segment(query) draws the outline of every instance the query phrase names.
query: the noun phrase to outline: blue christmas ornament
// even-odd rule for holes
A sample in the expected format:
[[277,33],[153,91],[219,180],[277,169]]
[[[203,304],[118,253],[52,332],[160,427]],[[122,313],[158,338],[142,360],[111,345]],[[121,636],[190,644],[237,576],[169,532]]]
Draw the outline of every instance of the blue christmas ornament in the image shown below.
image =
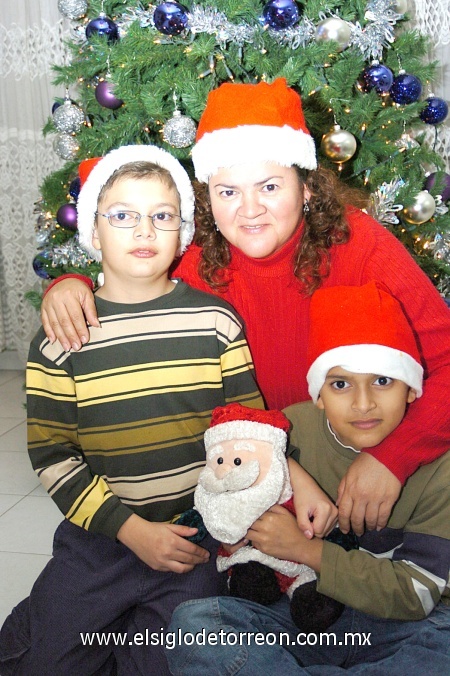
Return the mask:
[[156,29],[164,34],[173,36],[181,34],[186,27],[188,22],[188,8],[177,2],[164,2],[154,9],[153,19]]
[[438,124],[445,120],[448,114],[448,104],[442,99],[438,97],[432,96],[426,99],[426,106],[420,114],[422,121],[428,124]]
[[412,103],[419,100],[422,90],[422,86],[420,81],[416,76],[405,73],[401,73],[395,77],[392,86],[389,91],[391,99],[396,103],[403,105]]
[[39,277],[43,279],[50,279],[50,276],[47,271],[45,267],[45,260],[51,260],[52,256],[51,250],[43,250],[36,255],[32,263],[35,274]]
[[86,36],[89,40],[90,36],[98,35],[107,37],[108,42],[114,42],[118,40],[119,36],[118,26],[108,17],[103,12],[98,17],[90,21],[87,25],[85,31]]
[[389,91],[393,83],[394,77],[392,71],[385,65],[375,63],[366,67],[362,73],[360,82],[362,90],[368,92],[375,88],[377,93],[381,94]]
[[80,178],[77,176],[70,184],[69,189],[69,193],[72,198],[76,201],[77,201],[79,194],[81,186]]
[[292,0],[269,0],[263,10],[264,24],[275,30],[281,30],[286,29],[294,25],[299,19],[300,13],[297,4]]

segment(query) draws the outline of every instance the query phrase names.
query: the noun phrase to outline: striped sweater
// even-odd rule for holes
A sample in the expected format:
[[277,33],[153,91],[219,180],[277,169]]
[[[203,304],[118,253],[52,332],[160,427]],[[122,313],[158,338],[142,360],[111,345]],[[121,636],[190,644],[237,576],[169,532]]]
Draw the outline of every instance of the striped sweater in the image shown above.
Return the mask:
[[78,352],[65,352],[57,341],[52,346],[41,329],[31,343],[27,372],[28,447],[32,464],[42,483],[67,519],[84,528],[113,538],[132,512],[150,521],[169,521],[192,505],[198,475],[205,461],[203,434],[209,424],[212,408],[234,401],[260,408],[264,406],[255,383],[251,357],[243,332],[242,322],[226,302],[179,282],[171,293],[145,303],[124,305],[96,299],[102,329],[90,327],[91,341]]
[[[450,604],[450,451],[433,462],[420,468],[408,479],[384,529],[365,533],[360,539],[360,549],[348,552],[337,545],[324,540],[318,591],[356,609],[372,615],[389,619],[406,620],[421,620],[430,613],[441,598],[446,604]],[[355,451],[340,444],[330,432],[324,412],[309,402],[288,407],[285,412],[293,424],[291,442],[300,448],[300,463],[332,498],[336,498],[339,483],[355,456]]]

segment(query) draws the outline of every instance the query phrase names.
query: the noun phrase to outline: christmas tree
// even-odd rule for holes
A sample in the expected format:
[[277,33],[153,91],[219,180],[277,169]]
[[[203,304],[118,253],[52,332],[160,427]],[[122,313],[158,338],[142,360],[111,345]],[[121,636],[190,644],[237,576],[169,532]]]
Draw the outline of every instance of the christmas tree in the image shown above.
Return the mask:
[[37,208],[36,234],[39,250],[33,262],[37,275],[47,280],[68,272],[82,272],[95,280],[101,268],[79,248],[76,233],[76,201],[79,189],[77,169],[82,158],[99,156],[123,144],[158,144],[173,153],[191,173],[190,154],[197,124],[209,91],[225,81],[245,82],[270,81],[281,76],[301,94],[308,125],[317,143],[320,163],[337,171],[343,180],[370,193],[370,213],[401,240],[442,292],[450,296],[450,218],[446,204],[450,199],[450,178],[439,155],[433,150],[433,135],[439,134],[439,124],[447,117],[447,103],[431,93],[435,64],[427,61],[427,40],[407,25],[407,0],[270,0],[266,3],[255,0],[218,0],[211,2],[169,1],[147,6],[133,0],[58,0],[59,11],[72,21],[69,64],[55,67],[55,84],[61,86],[62,98],[55,103],[43,133],[55,135],[55,152],[66,161],[63,168],[45,178]]

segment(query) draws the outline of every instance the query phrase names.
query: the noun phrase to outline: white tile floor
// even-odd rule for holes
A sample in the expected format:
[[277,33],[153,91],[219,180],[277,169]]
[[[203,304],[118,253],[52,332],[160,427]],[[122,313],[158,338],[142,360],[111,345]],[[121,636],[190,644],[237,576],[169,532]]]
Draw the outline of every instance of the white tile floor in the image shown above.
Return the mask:
[[31,466],[28,456],[26,444],[26,411],[24,406],[26,398],[24,388],[25,376],[23,371],[13,370],[0,370],[0,584],[0,626],[15,605],[28,595],[35,580],[46,563],[50,559],[54,530],[63,517],[42,487]]

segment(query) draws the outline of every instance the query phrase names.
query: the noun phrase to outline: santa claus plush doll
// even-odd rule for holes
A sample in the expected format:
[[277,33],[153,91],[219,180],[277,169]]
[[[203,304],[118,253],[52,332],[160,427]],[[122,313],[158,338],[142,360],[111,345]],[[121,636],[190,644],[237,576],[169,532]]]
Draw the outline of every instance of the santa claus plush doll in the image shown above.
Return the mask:
[[[286,458],[287,438],[290,423],[283,413],[249,408],[238,404],[230,404],[213,410],[210,427],[205,434],[206,465],[200,474],[195,496],[195,507],[200,512],[207,530],[220,542],[232,545],[242,540],[253,523],[273,505],[279,504],[295,514],[293,495]],[[336,621],[343,609],[342,604],[317,592],[315,572],[306,565],[291,561],[277,559],[258,550],[250,542],[230,555],[221,545],[218,553],[217,566],[219,571],[228,571],[229,594],[267,605],[279,599],[282,593],[287,593],[291,600],[291,613],[295,623],[304,631],[322,631]]]

